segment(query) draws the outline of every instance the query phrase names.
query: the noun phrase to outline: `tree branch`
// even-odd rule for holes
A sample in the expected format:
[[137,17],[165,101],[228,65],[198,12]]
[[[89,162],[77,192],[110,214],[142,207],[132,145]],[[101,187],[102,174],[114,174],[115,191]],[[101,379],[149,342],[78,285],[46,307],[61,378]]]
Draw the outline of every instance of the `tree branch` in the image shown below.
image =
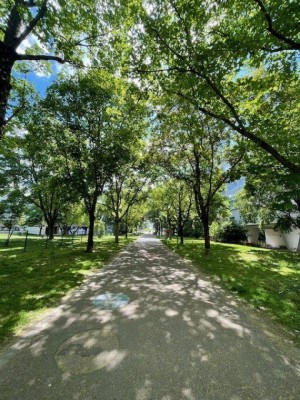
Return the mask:
[[19,113],[23,110],[24,110],[25,102],[25,100],[20,106],[16,108],[10,117],[6,119],[5,123],[7,124],[8,123]]
[[266,20],[268,25],[267,29],[270,33],[271,35],[275,37],[279,40],[289,45],[290,46],[289,50],[300,50],[300,43],[292,39],[285,36],[279,32],[273,27],[273,23],[272,19],[270,15],[267,11],[262,1],[260,0],[254,0],[254,1],[258,6],[259,7],[261,12],[264,16],[265,20]]
[[[17,45],[21,44],[24,39],[29,35],[39,22],[44,16],[47,10],[47,6],[48,0],[44,0],[36,15],[25,29],[19,36],[17,39]],[[31,2],[30,2],[30,3],[34,4]]]
[[16,60],[20,60],[25,61],[23,60],[30,61],[56,61],[62,64],[63,64],[67,61],[60,57],[52,55],[35,55],[21,54],[17,54],[16,56]]
[[195,106],[194,107],[204,114],[209,116],[217,120],[224,122],[231,127],[237,132],[241,134],[244,137],[248,139],[257,144],[257,145],[268,153],[282,165],[292,172],[300,173],[300,166],[291,162],[285,157],[278,153],[278,151],[265,141],[246,129],[245,127],[237,126],[231,121],[227,118],[217,114],[205,108],[198,105],[186,96],[180,92],[175,92],[178,96],[183,98],[188,101]]

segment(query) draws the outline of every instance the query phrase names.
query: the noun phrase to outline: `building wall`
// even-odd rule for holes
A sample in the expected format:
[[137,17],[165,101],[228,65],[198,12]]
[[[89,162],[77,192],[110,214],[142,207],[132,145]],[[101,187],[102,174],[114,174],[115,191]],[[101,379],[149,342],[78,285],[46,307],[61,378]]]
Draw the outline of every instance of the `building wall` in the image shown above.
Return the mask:
[[[289,250],[294,251],[300,251],[300,229],[294,229],[289,233],[285,233],[278,231],[276,231],[270,227],[264,228],[266,240],[266,245],[272,248],[279,248],[282,246],[286,246]],[[243,187],[245,183],[245,179],[244,177],[240,179],[227,185],[225,190],[224,195],[229,199],[232,217],[234,217],[236,221],[240,222],[240,217],[239,212],[237,208],[235,208],[234,200],[235,196]],[[247,226],[247,234],[248,242],[254,244],[258,242],[259,229],[257,225]]]
[[[29,234],[38,235],[40,234],[40,227],[36,226],[32,226],[34,227],[27,227],[26,230],[27,230]],[[42,230],[41,231],[41,235],[45,235],[45,231],[46,227],[43,226]]]
[[265,231],[266,241],[266,245],[271,247],[274,248],[278,248],[281,246],[286,246],[288,247],[286,242],[284,239],[284,234],[278,231],[274,231],[274,230],[270,228],[268,229],[264,229]]
[[295,251],[300,251],[300,229],[294,229],[292,232],[286,233],[283,234],[285,240],[287,245],[288,249]]

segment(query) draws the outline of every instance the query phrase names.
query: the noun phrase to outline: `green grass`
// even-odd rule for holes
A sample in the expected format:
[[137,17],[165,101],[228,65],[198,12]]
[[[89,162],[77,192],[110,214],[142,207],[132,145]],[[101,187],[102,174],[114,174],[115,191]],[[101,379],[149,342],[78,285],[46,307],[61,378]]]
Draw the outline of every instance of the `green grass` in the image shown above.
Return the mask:
[[91,269],[100,268],[115,254],[137,238],[120,238],[120,244],[116,245],[113,237],[107,237],[95,240],[95,252],[90,254],[85,253],[86,237],[81,243],[81,238],[77,237],[72,245],[72,240],[65,237],[62,246],[60,238],[56,238],[46,246],[46,240],[38,237],[28,236],[27,252],[23,251],[25,237],[13,235],[9,247],[5,246],[6,235],[0,235],[0,344],[18,332],[34,317],[48,308],[58,304],[60,298],[66,294],[69,290],[79,285],[83,281],[84,277]]
[[226,288],[240,296],[255,307],[263,310],[295,335],[295,341],[300,343],[299,335],[300,327],[300,254],[283,251],[278,251],[231,244],[212,243],[210,255],[204,255],[204,245],[202,240],[186,239],[183,246],[176,247],[176,240],[164,241],[164,243],[183,257],[191,260],[195,266],[199,267],[203,271],[219,279]]

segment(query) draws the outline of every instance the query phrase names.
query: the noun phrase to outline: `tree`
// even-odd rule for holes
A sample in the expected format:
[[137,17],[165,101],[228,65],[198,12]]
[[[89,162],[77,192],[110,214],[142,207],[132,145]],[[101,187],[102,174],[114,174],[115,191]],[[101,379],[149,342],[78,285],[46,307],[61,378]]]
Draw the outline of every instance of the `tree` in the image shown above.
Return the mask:
[[[68,204],[60,210],[58,221],[60,227],[63,234],[65,235],[69,234],[73,234],[73,235],[77,232],[78,228],[86,223],[86,216],[84,208],[82,202],[76,202],[78,203]],[[71,229],[75,224],[76,228]]]
[[92,71],[86,75],[82,74],[54,85],[49,89],[44,105],[52,116],[56,129],[54,136],[58,153],[73,191],[79,194],[84,203],[86,211],[89,217],[89,226],[87,252],[93,251],[93,240],[97,203],[104,190],[106,184],[116,171],[120,170],[130,156],[129,147],[141,133],[140,129],[143,118],[140,111],[141,96],[137,88],[132,85],[126,85],[123,80],[105,72]]
[[119,242],[120,223],[125,220],[126,229],[126,234],[127,236],[128,224],[128,216],[131,208],[135,205],[143,201],[145,197],[145,186],[148,180],[147,176],[141,176],[140,171],[137,170],[134,165],[126,164],[128,165],[122,165],[120,171],[118,171],[110,178],[108,185],[108,189],[106,193],[106,207],[113,219],[114,225],[115,243]]
[[12,191],[6,195],[4,199],[1,199],[0,204],[0,217],[4,224],[4,225],[8,230],[8,236],[6,242],[7,247],[14,230],[14,227],[24,221],[24,217],[25,205],[24,201],[20,197],[16,195],[16,191]]
[[[171,186],[164,180],[160,181],[162,182],[156,183],[155,187],[151,191],[148,202],[148,206],[149,210],[147,214],[148,218],[153,222],[156,232],[162,235],[164,228],[167,233],[170,238],[172,233],[176,230],[177,226],[176,222],[177,220],[176,215],[176,211],[173,203],[177,201],[177,193],[170,191]],[[167,176],[166,172],[161,171],[165,179]]]
[[191,109],[184,103],[175,102],[171,112],[166,113],[162,111],[160,116],[161,120],[160,130],[161,134],[158,153],[161,153],[161,163],[171,176],[186,183],[191,189],[194,195],[195,206],[198,216],[202,223],[204,231],[205,250],[208,255],[210,247],[209,227],[213,219],[212,210],[223,208],[223,202],[219,195],[226,183],[237,178],[239,174],[237,167],[243,156],[238,145],[232,141],[232,132],[219,123],[214,123],[208,118],[203,118],[193,114]]
[[[214,120],[226,124],[229,129],[265,151],[288,170],[299,174],[300,168],[298,135],[289,124],[288,114],[299,120],[297,109],[299,94],[299,73],[297,59],[299,48],[297,21],[297,6],[295,2],[273,0],[265,4],[260,0],[216,2],[208,7],[206,2],[193,1],[188,3],[180,0],[157,0],[149,2],[140,2],[139,12],[134,6],[133,22],[130,35],[135,63],[135,72],[149,76],[149,82],[158,81],[157,85],[166,92],[184,98],[199,112]],[[282,131],[286,142],[290,143],[292,150],[282,145]],[[285,94],[291,89],[296,96],[286,98]]]
[[[14,112],[6,118],[9,95],[12,89],[11,76],[15,63],[19,61],[36,62],[54,61],[62,64],[66,62],[76,63],[87,55],[89,46],[95,46],[101,36],[98,19],[100,10],[95,0],[87,0],[83,2],[59,0],[55,1],[45,0],[13,0],[2,3],[0,7],[0,136],[2,136],[4,127]],[[92,47],[94,54],[96,47]]]
[[39,235],[41,235],[42,229],[45,225],[44,215],[43,214],[41,210],[37,207],[33,205],[34,206],[28,207],[27,207],[26,211],[25,220],[24,222],[25,226],[39,226],[40,232],[39,230]]
[[77,200],[76,195],[70,191],[64,175],[62,166],[59,162],[54,144],[50,139],[51,135],[51,126],[47,125],[44,116],[37,112],[27,123],[27,132],[23,132],[20,136],[13,138],[7,136],[3,138],[2,145],[6,148],[0,159],[1,167],[0,181],[3,183],[2,190],[4,195],[12,194],[21,201],[28,205],[33,205],[41,211],[47,224],[47,231],[49,239],[53,239],[55,226],[58,220],[60,212],[63,207],[67,207],[73,202]]
[[188,187],[184,181],[179,181],[171,177],[166,175],[165,180],[162,184],[155,187],[151,194],[150,206],[152,210],[152,215],[149,214],[158,232],[160,229],[160,219],[165,218],[167,225],[169,231],[176,231],[178,236],[180,239],[180,244],[183,244],[184,240],[184,229],[190,217],[193,203],[193,193],[190,187]]
[[274,228],[284,232],[288,232],[295,228],[300,228],[300,185],[298,175],[289,173],[271,164],[263,157],[259,161],[258,157],[253,157],[250,163],[247,163],[247,173],[245,187],[236,195],[236,205],[240,213],[242,220],[246,223],[256,223],[260,226],[267,224],[274,223]]
[[137,204],[135,204],[131,207],[130,207],[125,219],[125,237],[127,238],[129,233],[133,233],[136,234],[141,223],[145,221],[147,213],[147,205],[146,201],[142,201]]

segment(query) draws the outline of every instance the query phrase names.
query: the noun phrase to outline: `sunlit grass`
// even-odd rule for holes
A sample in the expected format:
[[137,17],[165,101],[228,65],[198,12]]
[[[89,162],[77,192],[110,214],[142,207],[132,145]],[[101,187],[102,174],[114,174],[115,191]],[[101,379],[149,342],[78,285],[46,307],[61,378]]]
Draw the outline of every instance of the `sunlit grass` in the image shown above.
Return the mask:
[[0,234],[0,344],[14,334],[28,322],[36,314],[50,307],[57,305],[60,298],[83,281],[84,276],[94,269],[100,268],[116,253],[135,240],[135,238],[120,238],[120,244],[116,245],[113,237],[107,237],[95,240],[95,252],[90,254],[84,252],[87,239],[78,237],[72,242],[71,238],[65,238],[61,246],[61,238],[56,238],[51,242],[46,243],[45,239],[33,236],[28,237],[27,251],[24,252],[25,237],[14,235],[9,246],[5,247],[6,236]]
[[218,278],[227,289],[245,299],[248,303],[268,314],[296,336],[296,340],[299,344],[300,320],[300,254],[284,251],[280,251],[230,244],[212,243],[210,255],[205,255],[203,241],[194,239],[186,239],[183,246],[176,247],[176,240],[164,241],[169,247],[184,257],[189,259],[204,272]]

